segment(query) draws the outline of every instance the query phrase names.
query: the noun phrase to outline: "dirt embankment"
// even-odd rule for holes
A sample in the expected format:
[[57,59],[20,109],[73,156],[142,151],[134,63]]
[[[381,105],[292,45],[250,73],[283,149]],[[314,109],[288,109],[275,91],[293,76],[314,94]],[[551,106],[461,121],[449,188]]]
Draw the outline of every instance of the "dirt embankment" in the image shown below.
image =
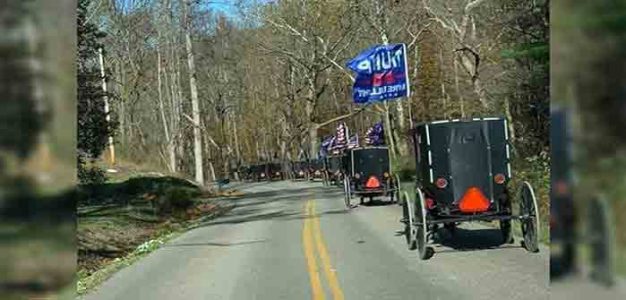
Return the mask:
[[78,224],[77,233],[79,278],[86,278],[120,258],[126,257],[148,242],[184,229],[191,224],[214,217],[228,210],[229,206],[215,197],[222,195],[201,189],[185,179],[149,174],[149,176],[140,176],[96,186],[87,186],[82,188],[83,196],[78,207]]

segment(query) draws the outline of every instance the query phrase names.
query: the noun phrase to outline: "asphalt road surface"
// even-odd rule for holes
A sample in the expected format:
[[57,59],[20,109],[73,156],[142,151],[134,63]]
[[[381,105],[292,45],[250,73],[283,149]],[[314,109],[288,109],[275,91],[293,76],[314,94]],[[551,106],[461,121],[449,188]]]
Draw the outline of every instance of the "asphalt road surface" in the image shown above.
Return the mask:
[[435,247],[435,254],[429,261],[419,261],[416,251],[409,251],[401,232],[401,208],[397,205],[378,204],[359,206],[348,212],[344,207],[342,191],[338,188],[322,186],[320,182],[285,182],[244,184],[240,188],[247,196],[233,200],[237,207],[224,216],[211,221],[178,237],[140,261],[120,271],[84,298],[89,299],[452,299],[548,299],[549,269],[549,248],[542,247],[540,253],[529,253],[520,247],[518,239],[514,245],[501,245],[499,230],[473,224],[459,228],[455,238],[445,240]]

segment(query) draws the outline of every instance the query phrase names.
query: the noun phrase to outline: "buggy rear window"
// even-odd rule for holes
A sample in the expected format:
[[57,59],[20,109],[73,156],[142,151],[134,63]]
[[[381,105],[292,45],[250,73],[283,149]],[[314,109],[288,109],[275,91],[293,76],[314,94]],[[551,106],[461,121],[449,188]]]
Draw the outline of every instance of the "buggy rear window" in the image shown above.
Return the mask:
[[382,156],[379,154],[372,153],[368,153],[364,155],[359,157],[358,162],[359,165],[376,164],[382,164],[386,163],[386,158]]

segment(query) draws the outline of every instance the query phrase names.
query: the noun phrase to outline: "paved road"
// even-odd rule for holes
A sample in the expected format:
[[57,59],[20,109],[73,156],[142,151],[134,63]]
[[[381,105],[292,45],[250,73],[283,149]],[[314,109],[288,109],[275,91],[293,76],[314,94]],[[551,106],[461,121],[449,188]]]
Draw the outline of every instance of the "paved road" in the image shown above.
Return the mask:
[[414,251],[408,251],[403,236],[399,235],[401,208],[396,205],[360,206],[347,213],[343,205],[342,192],[337,188],[325,188],[319,183],[285,182],[248,184],[240,188],[247,194],[244,198],[235,200],[237,207],[228,214],[184,234],[137,263],[120,271],[89,295],[87,299],[440,299],[547,299],[549,250],[543,247],[538,255],[529,253],[518,245],[499,246],[500,231],[472,224],[473,230],[458,229],[458,240],[445,242],[435,248],[435,256],[427,261],[420,261]]

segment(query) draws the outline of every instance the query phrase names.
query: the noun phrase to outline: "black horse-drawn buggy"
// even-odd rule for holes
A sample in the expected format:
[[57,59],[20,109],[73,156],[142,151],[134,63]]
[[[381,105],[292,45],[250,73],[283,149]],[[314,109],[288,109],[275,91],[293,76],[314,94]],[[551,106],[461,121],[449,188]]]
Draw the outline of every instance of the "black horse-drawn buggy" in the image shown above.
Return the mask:
[[268,176],[268,181],[277,180],[284,180],[284,176],[283,167],[281,163],[278,163],[274,162],[272,163],[268,163],[266,168]]
[[341,185],[343,181],[342,168],[343,159],[343,155],[337,154],[339,155],[332,155],[325,158],[324,163],[324,169],[325,185]]
[[390,172],[389,157],[388,148],[384,146],[377,146],[373,147],[365,147],[349,149],[343,157],[343,176],[344,198],[347,209],[353,207],[351,202],[353,197],[360,197],[360,204],[363,204],[365,198],[369,198],[370,203],[376,197],[383,196],[388,197],[390,202],[397,201],[398,181]]
[[267,180],[267,175],[266,164],[258,163],[257,164],[251,165],[248,168],[248,178],[249,178],[253,181],[259,182],[265,180]]
[[317,179],[324,180],[324,176],[323,171],[324,167],[324,163],[322,158],[318,159],[311,159],[309,162],[309,180],[313,180]]
[[291,167],[292,176],[292,180],[308,180],[309,174],[309,164],[307,160],[303,160],[299,161],[296,161],[292,162]]
[[525,248],[531,252],[538,252],[539,218],[537,203],[531,186],[527,181],[522,184],[519,194],[519,212],[514,214],[508,185],[511,178],[507,122],[502,118],[477,118],[470,120],[446,120],[419,124],[412,132],[416,163],[416,183],[410,189],[403,186],[401,193],[403,212],[404,233],[410,250],[418,249],[420,259],[429,259],[435,251],[429,244],[441,226],[453,233],[458,223],[476,221],[498,221],[504,243],[513,243],[511,220],[520,220]]

